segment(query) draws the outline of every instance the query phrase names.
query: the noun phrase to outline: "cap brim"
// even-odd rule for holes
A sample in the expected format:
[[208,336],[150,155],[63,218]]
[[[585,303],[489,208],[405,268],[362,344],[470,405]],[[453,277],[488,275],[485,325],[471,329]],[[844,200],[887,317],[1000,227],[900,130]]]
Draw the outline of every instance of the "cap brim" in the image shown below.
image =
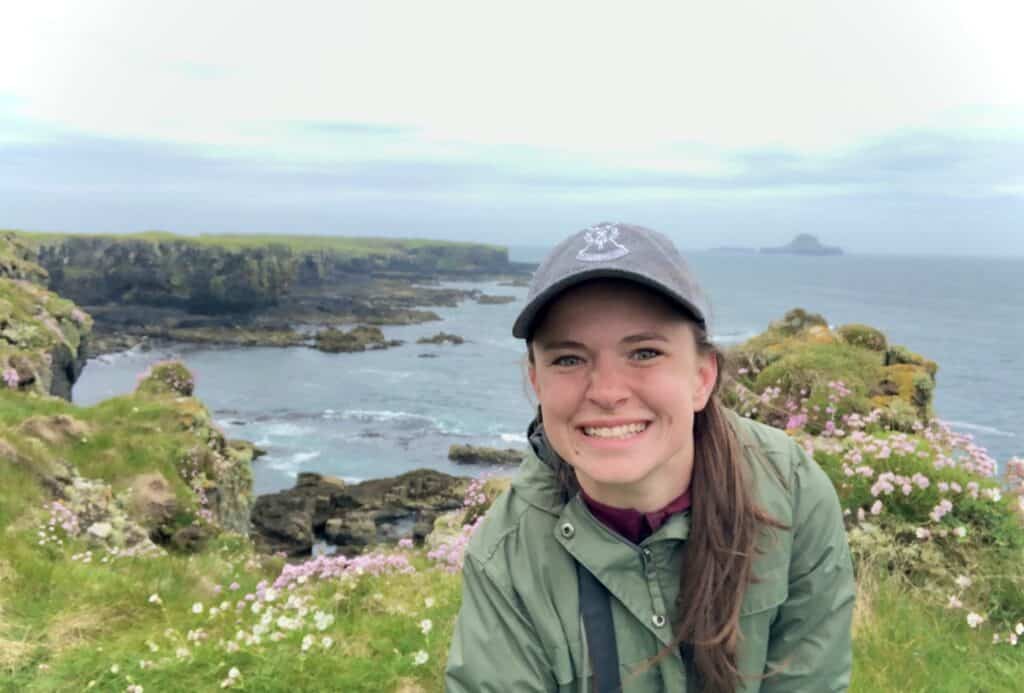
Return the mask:
[[614,278],[632,281],[654,290],[685,309],[702,328],[707,329],[704,315],[693,303],[659,283],[642,274],[620,269],[596,268],[575,273],[553,284],[530,300],[520,313],[513,325],[512,336],[522,339],[528,339],[534,328],[534,323],[538,315],[549,302],[562,292],[573,286],[593,279]]

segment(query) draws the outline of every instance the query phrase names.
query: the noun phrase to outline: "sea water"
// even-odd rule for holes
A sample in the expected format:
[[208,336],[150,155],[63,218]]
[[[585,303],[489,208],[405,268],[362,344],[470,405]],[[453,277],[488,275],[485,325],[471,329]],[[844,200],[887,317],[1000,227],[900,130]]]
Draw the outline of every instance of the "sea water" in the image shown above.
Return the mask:
[[[181,357],[196,376],[196,394],[210,409],[229,437],[246,438],[269,453],[254,463],[255,492],[266,493],[290,487],[299,471],[316,471],[354,481],[394,475],[424,466],[455,474],[481,473],[447,460],[448,446],[461,443],[513,448],[526,446],[525,429],[534,409],[525,378],[523,344],[510,335],[511,325],[525,298],[526,289],[489,282],[464,282],[451,285],[515,297],[514,303],[484,306],[468,300],[457,307],[435,309],[443,321],[383,328],[387,338],[406,340],[402,347],[351,354],[328,354],[307,348],[218,348],[178,345],[147,352],[133,351],[91,360],[73,391],[74,402],[86,405],[133,389],[138,374],[154,361]],[[892,341],[939,362],[935,412],[959,431],[970,433],[1002,463],[1011,456],[1024,454],[1024,327],[1024,259],[866,256],[812,257],[695,253],[688,256],[712,302],[712,334],[721,345],[736,344],[764,330],[769,322],[798,306],[824,315],[833,326],[859,321],[881,329]],[[463,345],[420,345],[414,341],[442,330],[466,337]],[[537,253],[513,253],[513,260],[536,260]]]

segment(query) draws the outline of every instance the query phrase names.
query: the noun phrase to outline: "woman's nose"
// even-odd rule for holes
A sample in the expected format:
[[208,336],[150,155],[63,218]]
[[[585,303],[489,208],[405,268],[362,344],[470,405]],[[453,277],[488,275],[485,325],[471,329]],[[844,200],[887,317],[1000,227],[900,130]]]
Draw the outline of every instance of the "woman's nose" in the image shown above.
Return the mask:
[[615,409],[629,399],[629,389],[627,380],[616,364],[599,361],[594,364],[590,373],[587,396],[593,403],[607,410]]

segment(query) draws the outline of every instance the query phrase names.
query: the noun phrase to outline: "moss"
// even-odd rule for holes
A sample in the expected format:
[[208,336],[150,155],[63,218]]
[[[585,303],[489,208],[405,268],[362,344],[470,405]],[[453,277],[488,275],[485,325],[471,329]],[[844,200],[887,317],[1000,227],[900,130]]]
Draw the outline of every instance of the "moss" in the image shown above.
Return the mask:
[[878,329],[862,324],[855,324],[842,325],[836,331],[837,335],[846,343],[875,351],[885,351],[887,347],[887,340],[884,334]]
[[935,384],[931,376],[924,366],[906,363],[884,366],[883,375],[879,385],[883,394],[898,396],[915,407],[922,413],[928,412],[930,408]]
[[905,347],[900,345],[892,345],[886,350],[885,357],[885,365],[889,365],[908,364],[922,366],[933,378],[936,376],[938,369],[937,363],[911,351]]
[[184,364],[179,361],[165,361],[153,365],[142,377],[135,392],[146,395],[170,395],[190,397],[194,390],[194,377]]

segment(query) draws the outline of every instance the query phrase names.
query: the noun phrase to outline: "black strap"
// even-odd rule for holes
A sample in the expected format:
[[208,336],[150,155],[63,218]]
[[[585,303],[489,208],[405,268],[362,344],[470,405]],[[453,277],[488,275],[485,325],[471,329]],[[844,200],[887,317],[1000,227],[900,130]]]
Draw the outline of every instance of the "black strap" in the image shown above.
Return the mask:
[[606,587],[584,566],[577,562],[580,605],[586,631],[586,636],[594,679],[593,693],[613,693],[621,690],[618,656],[611,610],[611,596]]

